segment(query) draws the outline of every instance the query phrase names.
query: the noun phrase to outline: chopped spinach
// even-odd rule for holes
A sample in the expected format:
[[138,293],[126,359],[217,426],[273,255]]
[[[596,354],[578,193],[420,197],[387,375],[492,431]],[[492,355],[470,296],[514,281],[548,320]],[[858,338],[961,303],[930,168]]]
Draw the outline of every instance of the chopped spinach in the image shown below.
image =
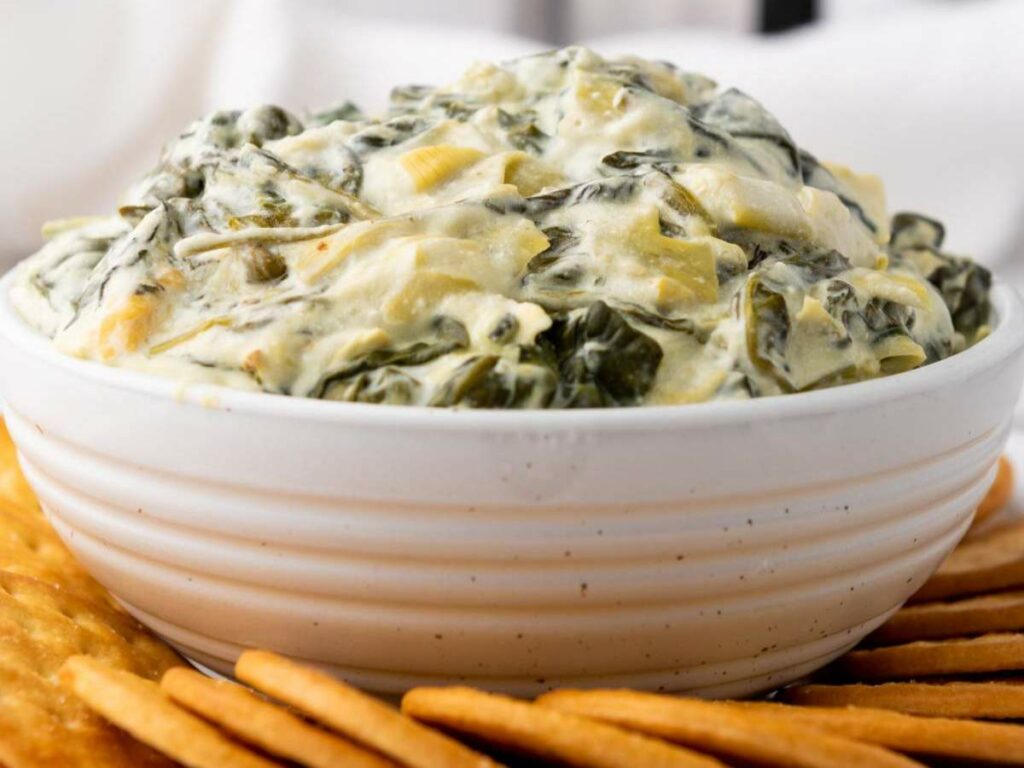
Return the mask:
[[477,408],[500,408],[547,407],[554,397],[556,386],[556,377],[553,371],[545,367],[527,364],[512,365],[501,357],[495,355],[472,356],[458,367],[452,376],[437,392],[429,404],[435,406],[465,406]]
[[497,115],[499,125],[506,130],[506,137],[510,144],[520,150],[538,154],[542,154],[551,138],[539,128],[536,123],[536,113],[527,109],[515,115],[499,108]]
[[990,321],[991,305],[989,294],[992,278],[988,269],[968,258],[951,255],[940,250],[944,239],[944,227],[935,220],[914,213],[900,213],[893,217],[890,252],[896,264],[909,264],[938,290],[950,313],[955,330],[964,336],[968,343],[974,342]]
[[469,337],[463,325],[452,318],[443,317],[435,320],[433,338],[416,342],[406,347],[377,349],[347,363],[340,369],[325,374],[310,392],[310,397],[323,398],[331,398],[333,390],[340,385],[344,387],[356,376],[379,368],[401,366],[418,366],[429,362],[454,351],[466,348],[469,344]]
[[558,319],[542,335],[541,343],[549,345],[557,365],[560,380],[554,403],[557,407],[601,407],[637,405],[652,387],[663,353],[658,343],[631,325],[620,313],[599,300],[584,310],[578,310]]
[[366,119],[364,114],[357,105],[347,100],[337,105],[314,113],[309,119],[310,126],[315,127],[320,127],[325,126],[337,121],[359,122]]

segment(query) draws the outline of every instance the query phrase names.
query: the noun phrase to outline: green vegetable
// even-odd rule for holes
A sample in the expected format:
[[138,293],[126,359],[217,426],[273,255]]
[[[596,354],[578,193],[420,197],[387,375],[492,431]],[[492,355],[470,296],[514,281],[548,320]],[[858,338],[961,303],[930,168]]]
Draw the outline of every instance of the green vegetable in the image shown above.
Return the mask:
[[360,373],[350,378],[338,381],[324,398],[343,401],[398,405],[412,404],[416,397],[421,385],[415,378],[399,368],[388,366]]
[[543,334],[541,343],[549,345],[559,374],[559,385],[554,405],[558,407],[600,407],[637,405],[652,387],[663,353],[658,343],[632,326],[621,314],[600,300],[583,310],[577,310],[555,321],[550,329]]
[[473,356],[459,366],[452,377],[441,387],[429,404],[435,406],[454,406],[459,405],[477,408],[544,408],[550,404],[554,395],[557,382],[554,372],[543,366],[527,364],[514,365],[496,355]]
[[243,259],[246,266],[248,281],[255,283],[262,283],[275,281],[283,278],[288,272],[287,264],[282,257],[256,242],[243,245],[241,249]]
[[324,375],[308,395],[317,398],[336,399],[332,391],[340,385],[343,391],[351,385],[351,380],[360,375],[380,368],[402,366],[418,366],[460,349],[466,348],[469,344],[469,337],[463,325],[452,318],[442,317],[434,321],[434,335],[430,340],[418,341],[405,347],[394,349],[377,349],[345,364],[340,370],[336,370]]
[[314,113],[309,119],[309,125],[312,127],[318,127],[328,125],[336,121],[360,122],[367,118],[356,104],[347,100],[337,105]]
[[968,345],[977,341],[986,331],[991,315],[989,292],[991,285],[991,274],[986,268],[970,259],[949,254],[940,250],[944,239],[944,227],[935,220],[914,213],[898,213],[892,220],[890,250],[895,265],[908,265],[937,288],[950,313],[955,330],[961,334]]
[[514,114],[498,109],[497,116],[499,125],[506,130],[506,139],[517,149],[535,154],[541,154],[545,149],[551,137],[539,129],[536,123],[536,113],[530,110],[526,110]]

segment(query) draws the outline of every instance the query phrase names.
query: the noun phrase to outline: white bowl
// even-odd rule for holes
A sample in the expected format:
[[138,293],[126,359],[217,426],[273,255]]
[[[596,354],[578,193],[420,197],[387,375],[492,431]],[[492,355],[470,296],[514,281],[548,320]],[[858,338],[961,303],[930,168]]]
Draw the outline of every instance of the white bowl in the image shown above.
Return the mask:
[[1019,297],[1003,285],[992,291],[999,321],[995,333],[970,350],[924,369],[825,391],[744,402],[573,412],[460,411],[322,402],[177,383],[64,357],[16,316],[7,298],[9,277],[0,283],[0,396],[26,472],[56,529],[90,570],[135,614],[189,657],[224,672],[243,648],[258,645],[318,664],[368,689],[395,694],[415,684],[459,681],[524,695],[557,685],[618,686],[736,696],[778,686],[828,662],[876,627],[920,585],[961,537],[989,483],[1009,429],[1024,370],[1024,318]]

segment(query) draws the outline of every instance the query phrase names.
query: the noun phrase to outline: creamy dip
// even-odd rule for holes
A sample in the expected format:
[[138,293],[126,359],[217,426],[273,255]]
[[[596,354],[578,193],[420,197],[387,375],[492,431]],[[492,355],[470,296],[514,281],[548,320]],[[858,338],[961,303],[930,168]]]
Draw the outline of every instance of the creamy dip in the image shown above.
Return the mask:
[[131,191],[115,217],[59,221],[43,228],[49,243],[19,266],[11,296],[21,315],[69,355],[182,380],[306,397],[364,402],[479,407],[578,407],[681,403],[791,393],[890,374],[945,358],[985,334],[989,274],[969,260],[941,253],[942,227],[930,219],[905,213],[888,220],[880,180],[815,160],[756,100],[665,64],[631,57],[607,60],[584,48],[569,48],[500,65],[477,64],[450,87],[397,87],[386,116],[368,119],[350,104],[301,120],[274,106],[219,112],[195,123],[163,151],[158,167]]

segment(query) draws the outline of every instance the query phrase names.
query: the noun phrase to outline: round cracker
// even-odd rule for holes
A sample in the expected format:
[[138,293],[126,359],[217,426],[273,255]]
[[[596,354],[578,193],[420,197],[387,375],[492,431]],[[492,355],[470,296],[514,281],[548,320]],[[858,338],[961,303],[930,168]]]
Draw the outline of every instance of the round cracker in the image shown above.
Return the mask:
[[397,768],[395,763],[372,753],[340,737],[309,724],[282,708],[268,702],[241,686],[228,681],[211,679],[191,669],[180,667],[168,671],[161,681],[161,687],[174,701],[206,719],[240,740],[253,745],[265,752],[313,768]]
[[1024,765],[1024,726],[942,718],[920,717],[884,710],[850,707],[846,708],[800,707],[770,702],[728,702],[720,705],[750,711],[784,722],[795,723],[911,754],[938,758],[960,766],[966,761],[983,761],[1003,765]]
[[524,701],[463,687],[412,689],[402,699],[402,710],[417,719],[519,752],[582,768],[617,768],[621,766],[644,766],[648,768],[722,768],[723,764],[713,758],[593,720]]
[[1017,683],[987,682],[950,682],[946,683],[888,683],[873,685],[858,684],[842,685],[804,685],[791,687],[782,692],[781,697],[788,703],[809,706],[842,707],[851,706],[891,710],[922,716],[973,719],[1024,719],[1024,685]]
[[935,641],[920,641],[906,644],[849,652],[837,662],[836,669],[846,676],[858,680],[897,680],[921,677],[1000,672],[1024,669],[1024,634],[985,634],[976,638]]
[[38,510],[19,507],[0,499],[0,570],[35,578],[62,590],[104,604],[113,604],[109,594],[76,560]]
[[756,713],[724,708],[712,702],[624,690],[600,690],[584,691],[560,690],[541,696],[536,702],[542,706],[611,723],[628,729],[645,733],[744,764],[785,768],[911,768],[919,763],[880,747],[821,732],[796,724],[759,717]]
[[232,741],[212,726],[174,704],[155,683],[130,673],[113,669],[88,656],[74,656],[66,661],[60,672],[61,683],[109,722],[126,731],[140,741],[191,768],[272,768],[278,764],[265,759]]
[[872,644],[885,645],[999,632],[1024,631],[1024,591],[1016,591],[969,598],[951,602],[916,603],[900,610],[867,639]]
[[311,718],[410,768],[431,768],[442,765],[448,768],[495,768],[496,763],[462,744],[416,722],[381,701],[319,671],[266,651],[246,651],[239,658],[235,668],[236,677],[264,693],[290,705]]
[[913,597],[913,601],[930,601],[990,592],[998,590],[1024,586],[1024,522],[1018,522],[985,532],[963,543],[952,552],[935,573]]
[[4,420],[0,417],[0,500],[4,500],[31,508],[38,508],[38,502],[33,491],[24,477],[19,466],[15,447],[8,432]]

